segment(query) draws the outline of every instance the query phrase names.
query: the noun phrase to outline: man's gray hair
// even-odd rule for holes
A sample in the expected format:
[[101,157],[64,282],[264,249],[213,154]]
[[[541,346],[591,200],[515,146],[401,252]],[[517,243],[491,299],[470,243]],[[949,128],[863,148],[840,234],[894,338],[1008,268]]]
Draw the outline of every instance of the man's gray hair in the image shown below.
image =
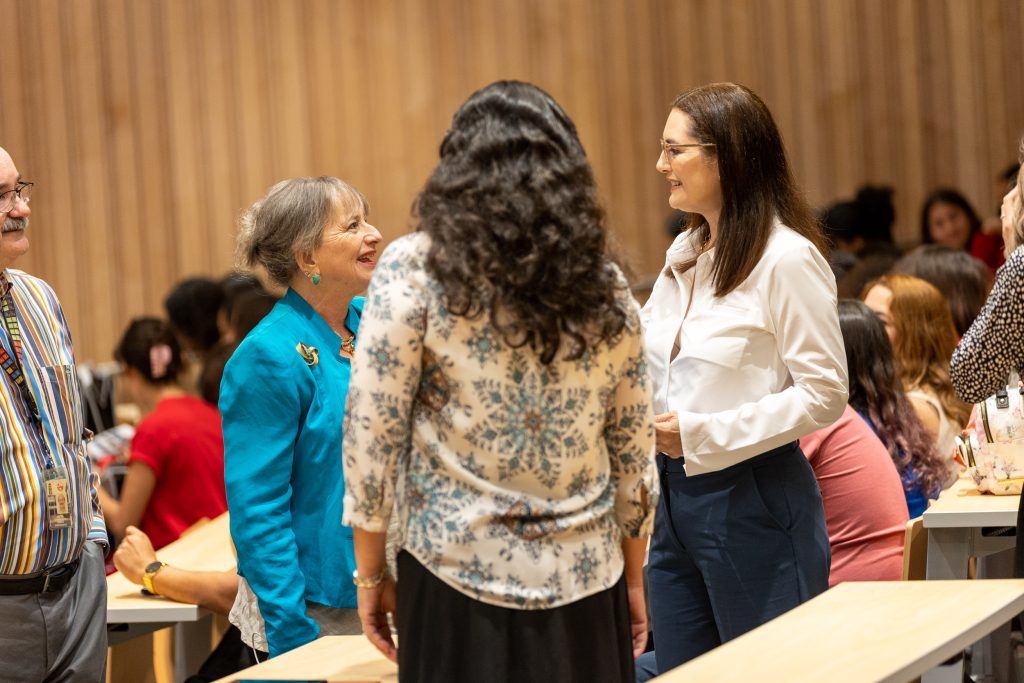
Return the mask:
[[275,184],[264,197],[256,202],[241,216],[236,248],[236,259],[239,265],[245,267],[263,266],[272,280],[283,287],[289,286],[297,270],[296,253],[314,250],[320,246],[324,230],[340,203],[351,204],[353,209],[360,206],[365,214],[367,210],[367,200],[359,191],[336,177],[322,176],[289,179]]

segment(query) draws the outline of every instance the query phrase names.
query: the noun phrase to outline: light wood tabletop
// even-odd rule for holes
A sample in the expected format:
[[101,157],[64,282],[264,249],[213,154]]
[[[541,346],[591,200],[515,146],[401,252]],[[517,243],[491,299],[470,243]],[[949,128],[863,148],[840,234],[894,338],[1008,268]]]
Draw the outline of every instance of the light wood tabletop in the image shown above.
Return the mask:
[[[228,512],[194,529],[172,543],[157,551],[158,558],[169,565],[197,571],[228,571],[237,566],[231,543]],[[107,577],[107,624],[122,623],[177,622],[198,620],[202,615],[202,610],[196,606],[177,602],[158,596],[142,595],[139,586],[127,580],[119,571]]]
[[923,514],[923,523],[925,528],[949,528],[1015,526],[1020,496],[997,496],[978,492],[974,483],[970,478],[961,477],[953,486],[942,492],[938,499],[931,504]]
[[1024,579],[964,581],[846,582],[768,623],[654,680],[660,683],[720,683],[757,681],[761,683],[857,683],[880,682],[904,683],[934,667],[1024,609]]
[[362,635],[354,636],[328,636],[264,662],[221,679],[215,683],[229,683],[240,680],[324,680],[333,683],[397,683],[397,666],[388,660]]

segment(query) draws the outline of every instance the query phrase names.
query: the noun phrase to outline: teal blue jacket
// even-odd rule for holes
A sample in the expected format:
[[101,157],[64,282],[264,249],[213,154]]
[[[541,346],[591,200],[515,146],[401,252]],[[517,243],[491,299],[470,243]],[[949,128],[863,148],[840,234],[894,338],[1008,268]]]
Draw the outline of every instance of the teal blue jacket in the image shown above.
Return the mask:
[[[355,568],[352,529],[341,525],[344,491],[342,455],[342,426],[351,368],[349,359],[340,357],[341,339],[296,291],[290,289],[266,317],[245,338],[228,361],[221,386],[219,405],[223,418],[225,477],[232,537],[238,553],[238,573],[246,579],[257,596],[272,657],[316,639],[320,627],[306,615],[306,601],[338,608],[356,608],[356,593],[351,578]],[[357,296],[349,306],[346,325],[356,333],[365,299]],[[298,343],[317,350],[317,361],[311,365],[297,348]]]

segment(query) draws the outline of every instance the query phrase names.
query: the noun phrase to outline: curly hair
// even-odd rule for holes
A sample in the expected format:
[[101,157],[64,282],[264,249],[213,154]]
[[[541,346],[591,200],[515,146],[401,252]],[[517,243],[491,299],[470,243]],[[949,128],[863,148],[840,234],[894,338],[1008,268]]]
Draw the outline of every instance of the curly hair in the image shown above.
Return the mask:
[[957,398],[950,379],[949,370],[950,359],[959,341],[948,302],[935,286],[919,278],[907,275],[886,275],[867,285],[864,290],[864,295],[877,284],[893,292],[889,307],[895,332],[892,344],[899,374],[908,390],[921,389],[934,393],[946,414],[961,428],[968,422],[971,407]]
[[[934,497],[941,490],[948,475],[948,469],[935,445],[933,437],[920,420],[905,393],[896,371],[892,346],[883,323],[863,302],[852,299],[841,299],[838,303],[839,322],[845,345],[849,378],[849,404],[859,413],[867,418],[875,428],[880,439],[886,447],[903,480],[905,489],[918,483],[929,497]],[[916,480],[904,476],[909,468],[918,475]]]
[[548,94],[533,85],[516,81],[498,81],[472,94],[455,114],[440,149],[440,160],[414,205],[419,229],[432,237],[425,267],[440,284],[445,305],[452,314],[473,319],[485,313],[510,347],[530,346],[547,365],[561,352],[566,359],[579,358],[591,348],[620,335],[629,315],[617,294],[626,284],[606,251],[607,234],[593,174],[572,120]]

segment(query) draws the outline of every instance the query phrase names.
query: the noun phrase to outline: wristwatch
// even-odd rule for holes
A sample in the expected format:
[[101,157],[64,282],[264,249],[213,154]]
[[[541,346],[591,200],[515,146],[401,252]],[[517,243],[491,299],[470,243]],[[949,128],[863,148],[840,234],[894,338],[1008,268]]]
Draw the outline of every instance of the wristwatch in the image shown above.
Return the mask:
[[146,591],[152,594],[159,595],[153,586],[153,579],[167,564],[158,560],[147,565],[142,576],[143,585]]

